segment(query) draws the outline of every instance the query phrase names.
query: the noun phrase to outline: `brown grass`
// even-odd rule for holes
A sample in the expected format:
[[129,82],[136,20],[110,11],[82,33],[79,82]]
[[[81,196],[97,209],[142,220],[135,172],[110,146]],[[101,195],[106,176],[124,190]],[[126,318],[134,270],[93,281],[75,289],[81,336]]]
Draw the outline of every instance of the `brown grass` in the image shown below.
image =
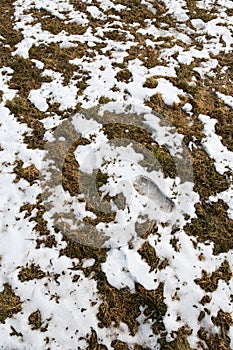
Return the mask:
[[15,314],[21,311],[21,307],[22,303],[20,299],[14,292],[12,288],[9,284],[4,284],[4,289],[0,293],[0,323],[5,323],[6,318],[10,318]]
[[44,272],[41,270],[39,265],[36,265],[33,263],[29,265],[27,263],[26,267],[21,268],[20,273],[19,271],[18,277],[21,282],[28,281],[34,279],[40,279],[45,277],[46,276],[45,272]]
[[204,203],[196,205],[196,210],[197,218],[192,219],[190,224],[187,224],[184,228],[186,233],[193,236],[197,237],[198,241],[203,242],[207,244],[214,243],[213,254],[219,254],[228,251],[233,248],[233,231],[232,220],[229,219],[227,212],[228,206],[221,200],[219,200],[215,203]]
[[[79,43],[75,48],[61,48],[57,43],[34,45],[30,50],[30,59],[10,55],[15,49],[15,45],[22,40],[22,32],[13,30],[14,0],[1,0],[0,31],[5,40],[1,47],[0,66],[10,66],[14,71],[8,87],[18,90],[17,96],[5,105],[19,122],[26,123],[33,133],[25,135],[24,140],[28,147],[34,149],[42,149],[47,145],[43,140],[45,130],[41,121],[46,115],[35,108],[28,100],[28,95],[31,90],[40,88],[41,84],[50,81],[30,60],[34,58],[42,61],[46,68],[62,73],[66,86],[77,73],[78,96],[82,95],[88,86],[89,73],[68,62],[75,58],[94,59],[97,54],[103,55],[101,49],[105,47],[107,39],[125,42],[126,38],[125,29],[135,37],[134,42],[122,63],[113,63],[118,81],[126,83],[132,81],[132,74],[127,68],[129,61],[139,58],[147,69],[160,65],[167,65],[166,61],[158,57],[163,48],[173,47],[175,42],[187,50],[189,46],[171,36],[154,40],[153,35],[137,33],[137,28],[146,28],[146,19],[150,19],[156,27],[162,28],[163,23],[167,23],[169,28],[175,28],[177,24],[172,14],[168,14],[163,1],[157,1],[153,4],[157,11],[156,16],[139,0],[129,2],[124,0],[114,0],[115,4],[120,3],[127,7],[119,13],[114,7],[106,11],[107,20],[94,19],[86,9],[87,4],[81,1],[70,0],[76,10],[85,11],[94,35],[98,27],[105,27],[105,32],[101,42],[91,51],[86,44]],[[233,248],[232,239],[233,235],[232,223],[227,214],[228,206],[221,201],[211,204],[206,202],[210,196],[229,188],[229,174],[221,175],[217,173],[213,162],[201,147],[203,136],[203,125],[198,118],[199,114],[206,114],[217,120],[216,133],[222,137],[222,143],[233,152],[233,111],[217,98],[213,89],[232,96],[232,53],[216,55],[219,63],[215,70],[216,78],[206,77],[202,79],[194,69],[204,61],[196,58],[190,65],[181,64],[176,69],[177,77],[168,79],[176,86],[186,92],[187,96],[181,98],[180,104],[167,106],[159,94],[154,95],[145,103],[171,123],[179,133],[183,134],[186,146],[195,139],[196,149],[190,150],[190,160],[193,167],[195,185],[194,189],[200,196],[200,202],[196,206],[197,217],[185,226],[186,233],[196,238],[198,242],[207,244],[214,243],[214,255],[226,252]],[[67,246],[59,254],[78,259],[95,258],[95,264],[83,270],[86,276],[94,275],[102,302],[98,315],[99,327],[110,327],[112,321],[116,327],[123,321],[127,324],[131,334],[135,334],[138,327],[137,318],[140,314],[139,306],[145,306],[145,317],[152,322],[153,333],[161,335],[160,341],[161,349],[168,350],[191,350],[188,340],[191,330],[182,328],[173,334],[174,340],[167,342],[163,318],[167,308],[164,302],[162,283],[156,290],[147,290],[138,283],[134,293],[127,288],[119,290],[110,285],[101,269],[101,264],[105,261],[107,250],[89,246],[88,238],[97,232],[71,232],[73,238],[66,236],[67,229],[62,218],[55,218],[55,232],[63,232]],[[125,116],[119,116],[117,125],[114,114],[105,116],[109,123],[103,126],[104,133],[112,140],[127,138],[134,141],[135,150],[141,151],[144,147],[153,154],[162,167],[165,176],[176,177],[177,170],[168,149],[155,143],[148,130],[140,128],[140,117],[136,126],[129,122],[131,115],[126,121]],[[56,142],[50,150],[50,156],[62,170],[62,177],[54,173],[52,185],[62,182],[63,188],[69,192],[71,196],[77,196],[80,192],[78,184],[80,174],[74,152],[77,146],[86,144],[90,142],[79,135],[67,153],[67,144]],[[43,246],[52,249],[57,245],[56,236],[50,234],[43,216],[46,209],[42,204],[42,198],[38,197],[35,204],[25,203],[19,210],[35,224],[33,231],[37,232],[36,248]],[[217,316],[212,318],[212,322],[219,327],[219,334],[213,334],[203,328],[199,329],[200,348],[230,350],[230,341],[227,333],[232,322],[230,315],[219,310]],[[58,35],[64,29],[67,33],[83,35],[88,27],[69,22],[65,23],[45,10],[33,10],[29,12],[34,16],[34,23],[41,23],[42,29]],[[5,284],[0,296],[0,323],[20,311],[22,303],[9,284]],[[210,275],[204,270],[201,278],[195,281],[204,291],[210,293],[216,289],[221,278],[227,283],[232,275],[226,259],[217,270]],[[137,252],[152,270],[165,268],[169,263],[168,259],[160,260],[155,251],[146,241]],[[19,159],[14,165],[15,183],[24,178],[31,186],[37,181],[40,174],[33,164],[26,167]],[[18,278],[22,282],[45,277],[46,273],[33,263],[20,268]],[[190,18],[200,18],[206,22],[216,17],[215,11],[200,10],[194,0],[186,0]],[[142,225],[137,225],[138,233],[145,241],[148,235],[159,235],[156,224],[148,220]],[[106,346],[102,345],[94,329],[87,337],[87,350],[107,350]],[[33,330],[43,331],[40,309],[28,315],[28,321]],[[59,105],[49,103],[48,115],[56,113],[63,119],[68,119],[80,108],[63,112],[59,110]],[[199,321],[205,318],[211,298],[206,294],[200,302],[206,308],[200,313]],[[96,221],[88,221],[92,226],[103,220],[113,220],[114,212],[107,217],[99,210]],[[187,101],[193,106],[192,124],[182,107]],[[111,345],[115,350],[127,350],[129,345],[116,339]],[[144,87],[156,88],[158,76],[145,79]],[[107,180],[105,174],[97,173],[97,191]],[[191,34],[192,45],[201,50],[203,44],[197,40],[197,34]],[[150,170],[157,169],[157,164],[145,159],[142,165]],[[179,241],[173,233],[171,244],[175,252],[179,250]],[[124,195],[113,199],[120,207],[124,207]],[[99,98],[99,104],[107,104],[110,100],[107,94]],[[122,23],[122,28],[113,23],[112,15],[118,16]],[[145,39],[162,42],[154,47],[146,45]],[[67,128],[67,143],[73,139],[73,129]],[[12,326],[12,335],[23,337]],[[71,267],[74,271],[82,268],[81,263]],[[196,87],[190,84],[193,75],[197,81]],[[144,347],[135,345],[134,350],[148,350]],[[77,284],[79,277],[78,273],[72,280]],[[221,70],[223,66],[228,67],[223,75]],[[92,1],[94,5],[100,8],[98,1]],[[116,84],[111,90],[120,91]],[[108,51],[105,55],[111,57],[112,52]],[[232,15],[232,10],[227,10],[228,16]],[[33,209],[37,209],[36,214],[32,217]],[[187,20],[187,25],[192,28],[191,22]],[[88,110],[87,118],[92,117]],[[172,58],[178,58],[176,52]],[[128,244],[133,248],[133,241]],[[96,117],[96,109],[92,113]],[[83,240],[87,245],[79,243]],[[90,205],[89,210],[95,210]]]

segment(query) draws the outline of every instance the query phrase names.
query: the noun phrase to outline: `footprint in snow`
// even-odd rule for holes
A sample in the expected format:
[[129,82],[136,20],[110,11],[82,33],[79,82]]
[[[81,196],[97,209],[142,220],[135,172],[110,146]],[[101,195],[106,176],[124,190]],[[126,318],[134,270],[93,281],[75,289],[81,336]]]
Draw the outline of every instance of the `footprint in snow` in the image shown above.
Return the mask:
[[154,182],[149,178],[143,175],[138,175],[133,182],[133,185],[137,192],[141,195],[143,195],[147,197],[155,203],[158,209],[167,213],[171,213],[175,206],[174,202],[164,194]]

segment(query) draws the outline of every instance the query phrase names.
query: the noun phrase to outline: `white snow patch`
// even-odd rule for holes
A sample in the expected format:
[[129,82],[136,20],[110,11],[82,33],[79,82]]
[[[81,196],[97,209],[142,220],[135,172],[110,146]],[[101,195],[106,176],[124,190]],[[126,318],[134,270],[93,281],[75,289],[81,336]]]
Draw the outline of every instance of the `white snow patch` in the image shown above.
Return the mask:
[[232,169],[233,169],[233,152],[229,151],[221,142],[221,137],[215,133],[215,125],[217,122],[217,120],[210,117],[210,116],[201,114],[198,118],[203,122],[204,126],[203,131],[206,136],[206,138],[202,140],[202,146],[213,160],[214,158],[216,170],[221,174]]

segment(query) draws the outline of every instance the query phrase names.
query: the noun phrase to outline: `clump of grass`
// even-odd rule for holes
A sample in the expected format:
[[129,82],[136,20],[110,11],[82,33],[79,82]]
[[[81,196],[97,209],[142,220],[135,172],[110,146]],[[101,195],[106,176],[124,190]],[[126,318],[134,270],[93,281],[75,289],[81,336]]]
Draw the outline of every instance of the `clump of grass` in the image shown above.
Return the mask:
[[40,88],[41,84],[44,82],[51,82],[51,77],[42,76],[40,71],[30,59],[26,59],[19,56],[17,56],[12,60],[11,67],[14,71],[11,79],[9,83],[10,88],[18,90],[18,95],[22,96],[27,98],[29,93],[32,89],[36,89]]
[[192,348],[191,348],[187,338],[192,332],[193,331],[188,328],[183,326],[176,331],[172,333],[173,338],[176,338],[170,342],[167,342],[166,339],[166,331],[159,340],[159,341],[161,348],[161,349],[168,350],[192,350]]
[[117,73],[115,77],[116,77],[117,81],[125,82],[128,83],[132,78],[132,73],[127,69],[123,69],[121,70]]
[[219,327],[220,330],[219,333],[213,333],[206,330],[205,328],[201,327],[198,332],[198,335],[201,340],[200,344],[202,345],[204,342],[204,346],[210,349],[229,350],[230,348],[230,339],[228,335],[229,329],[233,324],[232,318],[230,313],[224,312],[221,308],[218,312],[216,317],[212,317],[211,319],[214,324]]
[[48,235],[46,236],[41,239],[36,239],[36,249],[37,249],[42,245],[47,248],[52,248],[57,246],[57,242],[54,235]]
[[215,255],[226,252],[233,248],[233,239],[232,241],[233,233],[232,220],[229,219],[227,212],[228,206],[221,200],[219,200],[215,203],[201,203],[196,204],[196,212],[197,218],[192,219],[184,228],[185,232],[193,236],[197,237],[198,241],[208,244],[213,241],[214,247],[213,252]]
[[39,170],[33,164],[24,168],[23,165],[24,164],[22,160],[18,160],[16,161],[16,165],[14,168],[14,172],[16,175],[16,177],[14,181],[16,183],[22,178],[28,181],[30,184],[31,186],[39,177]]
[[157,268],[159,264],[159,259],[156,255],[155,249],[147,242],[145,242],[140,248],[138,251],[142,258],[142,259],[146,261],[146,262],[150,267],[150,272]]
[[106,104],[111,101],[111,98],[109,98],[105,96],[101,96],[99,99],[99,103],[102,104]]
[[28,147],[28,148],[37,149],[35,148],[44,149],[45,141],[43,140],[45,129],[40,119],[44,119],[45,115],[34,107],[29,101],[26,97],[16,97],[10,101],[6,101],[6,106],[11,112],[17,120],[17,121],[22,123],[26,123],[28,127],[32,129],[29,135],[27,134],[24,135],[24,140]]
[[76,71],[76,66],[70,63],[69,61],[75,58],[81,58],[87,54],[87,48],[88,48],[86,44],[79,43],[77,46],[68,48],[62,48],[56,43],[52,43],[48,45],[42,44],[38,46],[32,46],[29,52],[30,59],[36,59],[42,61],[45,69],[51,69],[61,73],[64,79],[63,82],[64,85],[68,85],[71,79]]
[[88,345],[86,349],[84,350],[108,350],[106,346],[102,344],[99,343],[98,340],[97,334],[95,330],[92,330],[92,331],[90,335],[87,339],[87,343]]
[[156,88],[158,84],[158,82],[156,78],[157,77],[152,76],[152,77],[147,78],[144,84],[143,83],[143,87],[154,88]]
[[232,276],[232,272],[230,268],[229,264],[227,260],[224,260],[220,267],[215,271],[211,274],[209,274],[205,271],[203,269],[202,273],[202,277],[198,279],[195,280],[195,283],[199,285],[201,288],[207,292],[212,292],[216,290],[218,286],[218,281],[221,279],[225,281],[226,283],[230,280]]
[[19,296],[17,296],[14,292],[12,288],[9,284],[4,284],[4,289],[0,293],[0,323],[5,323],[5,321],[8,317],[10,318],[15,314],[21,311],[22,307],[21,308],[22,303]]
[[28,323],[32,326],[32,330],[35,330],[40,329],[40,328],[42,324],[41,314],[40,310],[36,310],[36,311],[30,314],[28,318]]
[[215,195],[218,193],[227,189],[229,185],[228,182],[227,177],[216,172],[213,160],[209,158],[207,154],[204,150],[200,149],[194,149],[191,154],[191,158],[192,162],[194,177],[194,184],[195,182],[194,190],[199,193],[201,200],[207,200],[211,195]]
[[15,47],[23,38],[23,36],[21,32],[14,29],[14,21],[11,19],[14,18],[14,0],[2,0],[1,2],[0,21],[0,28],[1,36],[5,38],[4,43],[5,45],[0,44],[1,48],[0,63],[1,66],[9,66],[12,62],[12,57],[11,53],[14,51]]
[[100,321],[99,326],[102,327],[108,327],[113,324],[118,327],[121,321],[128,325],[130,332],[130,334],[135,335],[138,327],[138,323],[137,318],[140,314],[140,306],[146,306],[144,313],[147,318],[152,320],[154,329],[158,332],[164,330],[163,317],[165,315],[167,307],[163,300],[163,283],[160,284],[157,289],[151,290],[146,290],[142,285],[138,284],[135,285],[136,293],[132,294],[128,287],[119,290],[108,284],[105,277],[103,275],[103,280],[98,279],[98,289],[101,294],[103,302],[100,306],[97,316]]
[[116,3],[120,3],[127,7],[120,11],[122,12],[120,14],[123,23],[127,24],[140,23],[141,28],[146,26],[146,24],[145,20],[148,19],[153,19],[154,15],[152,11],[150,11],[146,5],[141,4],[141,0],[136,0],[128,2],[117,0]]
[[144,36],[143,38],[139,38],[139,42],[140,42],[138,45],[134,45],[132,46],[127,50],[128,54],[124,59],[124,63],[126,64],[131,60],[133,60],[137,58],[141,60],[142,61],[144,66],[149,69],[154,67],[157,65],[163,65],[163,64],[159,59],[159,50],[150,46],[143,46],[142,48],[141,41],[145,40]]
[[21,282],[28,281],[34,279],[41,279],[45,277],[46,275],[46,273],[45,272],[41,270],[39,265],[36,265],[33,263],[30,265],[27,264],[25,267],[22,267],[18,275],[18,277]]
[[25,11],[25,14],[29,13],[32,17],[33,15],[34,20],[32,23],[34,26],[36,23],[40,23],[43,31],[48,31],[53,34],[56,35],[60,33],[61,31],[65,31],[69,33],[70,34],[74,34],[74,35],[78,34],[80,35],[84,34],[88,27],[89,26],[83,25],[81,25],[75,22],[70,21],[67,26],[67,22],[66,24],[65,21],[58,18],[48,11],[44,9],[30,9],[30,11]]

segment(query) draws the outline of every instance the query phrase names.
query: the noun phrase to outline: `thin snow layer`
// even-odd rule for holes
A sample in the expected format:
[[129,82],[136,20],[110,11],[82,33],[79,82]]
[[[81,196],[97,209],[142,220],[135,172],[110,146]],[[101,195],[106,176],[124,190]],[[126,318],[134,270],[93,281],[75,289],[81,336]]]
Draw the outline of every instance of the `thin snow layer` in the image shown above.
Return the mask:
[[[197,1],[199,8],[210,11],[217,5],[217,17],[209,20],[194,19],[187,25],[190,14],[187,9],[185,0],[164,0],[168,15],[174,16],[177,28],[171,28],[164,21],[159,28],[156,24],[156,11],[152,1],[142,1],[155,16],[155,20],[147,19],[142,29],[139,23],[132,23],[126,31],[120,13],[126,7],[109,0],[101,0],[98,7],[87,0],[87,13],[76,10],[69,1],[57,0],[15,0],[14,5],[14,28],[21,31],[23,38],[14,49],[13,55],[30,59],[29,50],[34,46],[56,43],[62,48],[77,47],[80,43],[88,45],[88,53],[81,58],[73,58],[70,62],[76,70],[68,85],[64,85],[64,75],[52,69],[46,69],[43,60],[31,60],[44,76],[48,76],[52,80],[29,92],[28,101],[46,116],[41,121],[46,130],[44,140],[48,142],[44,150],[27,148],[24,137],[32,131],[24,123],[18,123],[5,104],[17,95],[17,91],[8,87],[14,71],[8,67],[0,67],[0,87],[1,93],[0,114],[0,165],[0,214],[1,259],[0,292],[8,282],[22,301],[22,311],[0,324],[0,348],[5,349],[38,349],[45,349],[45,341],[47,336],[49,349],[83,349],[87,347],[86,337],[94,329],[97,333],[99,342],[112,349],[111,342],[118,339],[127,343],[132,350],[136,344],[159,350],[159,336],[153,333],[151,320],[143,314],[144,308],[140,307],[139,326],[135,336],[130,335],[127,325],[123,322],[117,327],[99,328],[97,315],[102,300],[92,273],[87,277],[84,271],[94,265],[95,259],[72,259],[60,254],[66,246],[62,233],[56,233],[57,217],[72,230],[79,228],[94,229],[82,219],[96,219],[96,213],[86,208],[102,209],[106,214],[115,213],[115,219],[109,223],[101,222],[95,227],[97,234],[104,234],[107,239],[103,245],[109,248],[106,260],[101,266],[109,283],[117,289],[128,287],[133,294],[137,282],[149,290],[157,288],[160,282],[164,283],[164,301],[168,309],[163,319],[168,334],[167,341],[172,340],[172,333],[183,326],[189,326],[193,331],[188,339],[192,348],[197,348],[198,337],[197,333],[201,326],[216,333],[220,330],[211,322],[220,309],[232,314],[231,298],[233,286],[233,277],[227,282],[220,279],[216,290],[211,293],[211,300],[204,321],[198,321],[200,313],[205,307],[199,302],[206,293],[194,280],[202,277],[203,270],[210,274],[217,270],[225,259],[233,269],[233,255],[231,251],[217,255],[213,255],[213,242],[206,246],[184,232],[184,227],[191,219],[196,217],[195,206],[200,197],[193,189],[192,169],[182,135],[143,104],[153,95],[160,94],[164,102],[171,107],[190,97],[183,90],[175,86],[176,70],[182,64],[196,64],[194,71],[201,79],[215,77],[218,61],[211,56],[231,52],[233,41],[232,29],[233,19],[226,11],[233,8],[232,1]],[[174,161],[178,175],[174,178],[165,177],[160,163],[154,171],[142,164],[145,159],[153,160],[152,154],[142,147],[140,152],[134,147],[136,143],[127,136],[128,130],[125,126],[125,138],[127,145],[121,140],[109,140],[103,130],[105,122],[86,117],[85,113],[76,113],[70,120],[74,133],[68,144],[63,132],[58,139],[53,129],[64,131],[64,125],[60,115],[49,111],[50,106],[57,103],[61,113],[79,104],[85,109],[97,106],[102,95],[112,100],[98,112],[103,116],[106,111],[125,114],[129,113],[144,114],[140,128],[150,131],[155,143],[166,147]],[[70,195],[62,186],[62,164],[57,165],[47,156],[59,140],[68,151],[79,135],[90,143],[77,146],[74,152],[79,168],[81,193],[76,197]],[[200,115],[199,119],[203,124],[204,137],[201,142],[203,148],[213,160],[217,171],[222,175],[233,168],[233,155],[223,144],[215,131],[216,120],[207,115]],[[57,245],[51,249],[42,244],[40,250],[36,248],[39,236],[35,229],[36,222],[32,220],[38,214],[38,209],[34,208],[29,218],[21,209],[24,204],[35,205],[39,196],[48,189],[50,195],[42,197],[47,210],[44,215],[50,235],[54,235]],[[160,64],[150,68],[139,57],[128,61],[127,68],[131,74],[129,81],[120,81],[115,77],[129,52],[136,44],[136,34],[145,36],[146,48],[159,51],[158,60]],[[171,213],[160,212],[151,199],[135,190],[132,182],[140,175],[147,176],[176,205]],[[73,23],[88,27],[82,35],[70,34],[67,29],[53,35],[33,18],[33,10],[45,10],[66,24]],[[107,17],[105,11],[115,9],[114,24],[118,30],[126,35],[127,41],[116,41],[106,38],[105,34],[112,30],[109,23],[97,27],[95,32],[89,24],[90,19],[104,21]],[[24,178],[16,182],[14,171],[17,161],[23,161],[23,167],[34,165],[42,174],[41,179],[30,185]],[[138,251],[146,241],[153,248],[160,261],[168,262],[165,268],[151,270]],[[45,274],[44,278],[21,282],[18,277],[21,267],[32,264],[38,265]],[[220,198],[227,204],[229,218],[233,219],[233,189],[230,185],[227,190],[210,197],[208,202],[215,202]],[[142,238],[144,232],[137,233],[136,224],[146,224],[145,217],[158,222],[158,234],[150,234],[146,240]],[[28,322],[28,315],[40,309],[43,327],[47,328],[46,332],[32,329]],[[107,182],[100,188],[85,186],[88,175],[95,182],[98,169],[107,176]],[[232,97],[216,91],[217,96],[232,108]],[[120,209],[114,201],[114,197],[121,194],[125,197],[125,207]],[[81,95],[77,86],[83,76],[87,76],[86,87]],[[143,84],[150,77],[156,77],[157,87],[149,88]],[[183,109],[191,121],[192,113],[192,103],[185,103]],[[179,247],[176,252],[171,243],[173,227]],[[60,182],[51,186],[54,169],[60,177]],[[183,175],[180,159],[185,159],[187,163],[181,163],[190,170]],[[13,328],[24,336],[9,336]],[[233,332],[232,327],[229,332],[233,350]],[[195,75],[189,85],[195,85],[197,80]],[[201,45],[193,44],[193,35]],[[106,46],[95,50],[99,43]],[[73,279],[78,275],[79,279],[74,284]],[[73,237],[83,244],[80,237]],[[0,37],[3,46],[5,39]],[[94,190],[94,197],[89,193]]]

